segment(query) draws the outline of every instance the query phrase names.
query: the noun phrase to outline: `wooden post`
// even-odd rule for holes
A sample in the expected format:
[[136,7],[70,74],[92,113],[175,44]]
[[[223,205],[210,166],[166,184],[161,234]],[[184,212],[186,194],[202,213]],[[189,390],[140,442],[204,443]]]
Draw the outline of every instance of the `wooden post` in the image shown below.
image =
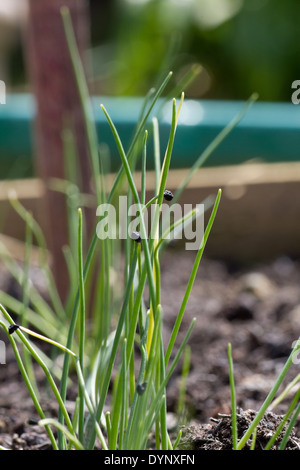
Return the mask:
[[75,131],[77,153],[79,161],[80,175],[82,183],[80,190],[86,193],[90,193],[90,185],[91,173],[82,114],[76,84],[67,46],[60,9],[63,5],[69,8],[80,54],[83,59],[83,52],[87,49],[89,38],[88,4],[87,0],[29,0],[29,18],[27,36],[27,53],[28,71],[31,79],[32,89],[36,99],[37,111],[35,130],[36,168],[37,174],[46,183],[45,210],[45,215],[47,226],[47,239],[53,259],[53,270],[62,299],[66,298],[68,283],[67,267],[61,250],[68,240],[67,219],[65,197],[56,191],[51,190],[48,184],[52,178],[66,179],[62,131],[65,118],[71,118],[72,125]]

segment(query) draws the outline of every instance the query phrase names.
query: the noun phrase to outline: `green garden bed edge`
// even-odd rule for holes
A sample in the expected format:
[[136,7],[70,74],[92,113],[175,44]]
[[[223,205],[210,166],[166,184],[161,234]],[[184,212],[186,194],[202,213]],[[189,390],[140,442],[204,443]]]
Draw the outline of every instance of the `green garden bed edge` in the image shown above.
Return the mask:
[[[236,165],[251,160],[274,163],[300,161],[300,108],[291,103],[278,103],[256,102],[250,108],[242,120],[213,153],[207,161],[206,166]],[[196,100],[186,99],[181,111],[172,158],[171,169],[189,168],[208,145],[218,134],[243,108],[244,102],[226,101]],[[31,94],[9,94],[6,98],[6,104],[0,105],[0,179],[34,177],[34,150],[33,127],[36,111],[35,100]],[[110,130],[99,104],[104,104],[115,124],[123,142],[125,149],[129,146],[143,103],[143,98],[111,97],[92,97],[95,120],[100,144],[105,144],[109,147],[111,170],[115,171],[120,165],[120,159]],[[170,108],[168,104],[164,107],[160,107],[161,101],[153,112],[159,111],[160,132],[162,152],[164,152],[168,137],[170,122]],[[153,169],[151,144],[148,153],[148,168]],[[151,131],[151,117],[148,126]]]

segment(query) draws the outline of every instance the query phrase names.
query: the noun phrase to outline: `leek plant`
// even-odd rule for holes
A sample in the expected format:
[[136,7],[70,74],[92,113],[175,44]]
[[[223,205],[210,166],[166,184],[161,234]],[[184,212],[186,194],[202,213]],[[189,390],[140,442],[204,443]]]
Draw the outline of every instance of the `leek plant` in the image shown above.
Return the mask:
[[[140,217],[139,233],[126,238],[122,244],[119,239],[99,237],[96,228],[85,250],[84,206],[77,207],[75,213],[70,204],[70,247],[63,252],[69,268],[71,284],[70,293],[65,305],[61,303],[47,260],[45,241],[40,228],[14,195],[10,201],[18,214],[27,224],[26,252],[30,253],[32,239],[36,240],[41,256],[41,264],[49,291],[49,302],[45,301],[32,284],[26,282],[28,262],[23,271],[2,247],[2,258],[10,272],[23,288],[23,301],[19,301],[0,291],[0,324],[7,334],[24,380],[40,418],[40,424],[45,427],[53,448],[57,450],[102,448],[113,450],[146,449],[151,438],[157,449],[167,450],[176,448],[180,439],[180,431],[172,442],[167,429],[167,403],[168,383],[189,340],[196,318],[192,321],[179,347],[175,345],[200,262],[220,204],[221,190],[216,194],[208,222],[198,249],[174,327],[167,344],[163,344],[164,307],[161,302],[160,261],[167,239],[200,216],[196,208],[166,229],[161,218],[162,203],[166,200],[172,205],[179,197],[195,172],[242,118],[255,97],[251,98],[238,116],[227,126],[198,159],[191,170],[173,195],[167,188],[167,181],[180,111],[184,98],[183,88],[199,70],[194,67],[175,89],[176,96],[171,100],[172,114],[169,137],[164,155],[161,159],[158,118],[149,116],[161,101],[172,74],[168,74],[158,90],[151,90],[147,96],[129,150],[125,149],[107,108],[101,107],[114,138],[120,157],[120,167],[111,187],[107,187],[106,171],[107,159],[98,142],[90,101],[68,9],[62,8],[62,18],[84,116],[97,205],[106,204],[117,204],[118,196],[123,194],[138,207],[140,215],[149,207],[153,207],[154,219],[151,226],[151,237],[147,236],[144,218]],[[40,403],[40,396],[34,376],[33,360],[41,367],[59,407],[57,419],[47,417]],[[146,201],[147,173],[147,144],[151,137],[153,141],[156,180],[154,196]],[[66,409],[67,388],[77,386],[78,393],[73,417]],[[77,192],[75,182],[57,182],[68,197],[78,196],[77,203],[86,200]],[[55,353],[50,358],[34,343],[36,337],[52,345]],[[141,192],[137,190],[135,177],[137,162],[142,157]],[[66,140],[68,159],[72,158],[70,133],[66,130],[62,135]],[[15,323],[10,313],[18,315],[20,321]],[[126,230],[128,234],[130,219],[126,217]],[[52,359],[62,354],[63,362]],[[57,428],[57,438],[54,437],[53,428]],[[243,441],[234,445],[241,447]]]

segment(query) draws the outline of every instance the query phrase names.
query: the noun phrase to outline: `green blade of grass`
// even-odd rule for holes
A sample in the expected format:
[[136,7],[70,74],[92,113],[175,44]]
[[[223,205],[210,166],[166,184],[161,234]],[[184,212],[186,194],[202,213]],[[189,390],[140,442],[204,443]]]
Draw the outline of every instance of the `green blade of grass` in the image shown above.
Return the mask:
[[[34,348],[19,328],[16,332],[22,342],[28,350],[32,356],[38,363],[41,367],[44,372],[50,386],[59,405],[62,412],[68,428],[71,433],[75,435],[69,415],[66,409],[63,401],[60,395],[55,382],[47,366],[44,362],[36,352]],[[8,313],[0,303],[0,309],[4,317],[10,324],[14,324],[13,320]],[[51,343],[66,350],[62,345],[58,345],[47,338],[44,338],[40,335],[34,334],[41,339],[47,340]]]
[[[160,410],[163,398],[163,392],[169,381],[169,380],[173,373],[175,368],[176,367],[189,338],[192,332],[196,319],[194,318],[176,354],[176,355],[167,372],[164,379],[161,383],[159,388],[152,402],[148,412],[145,420],[143,424],[146,429],[150,430],[155,419]],[[145,442],[143,442],[142,449],[145,445]]]
[[[129,164],[128,160],[126,155],[121,141],[117,131],[108,113],[103,105],[100,105],[107,119],[112,131],[127,177],[130,188],[132,192],[135,204],[137,204],[140,215],[143,213],[143,209],[141,205],[139,196],[134,181]],[[147,235],[144,221],[143,217],[140,217],[141,235],[141,239],[144,252],[146,267],[147,265],[147,270],[149,286],[151,299],[155,306],[155,298],[156,298],[154,281],[151,264],[150,251],[149,246],[147,240]]]
[[[300,413],[300,404],[299,402],[290,421],[281,443],[279,447],[279,450],[285,450],[289,437],[293,429],[296,424],[298,417]],[[299,394],[298,396],[298,402],[299,400]]]
[[237,450],[237,421],[236,400],[235,388],[234,375],[234,371],[232,355],[232,350],[230,342],[228,345],[228,352],[229,374],[230,385],[231,395],[231,400],[232,422],[232,436],[233,450]]
[[110,450],[117,450],[117,445],[118,437],[119,435],[119,444],[118,449],[121,450],[122,446],[124,427],[125,416],[124,415],[125,396],[128,394],[124,392],[127,385],[126,380],[126,371],[127,367],[126,350],[127,348],[126,343],[127,341],[125,337],[123,341],[122,354],[122,359],[121,366],[118,377],[116,395],[114,400],[114,404],[112,417],[111,422],[111,429],[109,447]]
[[[130,295],[136,270],[137,260],[137,250],[135,246],[131,267],[125,294],[123,304],[114,338],[111,354],[104,379],[102,389],[100,394],[99,401],[96,412],[96,420],[99,422],[102,414],[106,396],[111,378],[112,371],[120,341],[121,336],[123,328],[129,300]],[[95,433],[93,430],[91,434],[87,439],[88,443],[88,448],[91,449],[93,448],[95,440]]]
[[52,272],[49,267],[47,256],[47,246],[45,238],[41,228],[31,214],[25,208],[19,201],[14,193],[11,193],[9,199],[11,205],[16,212],[29,226],[34,236],[37,241],[39,249],[40,260],[40,264],[45,276],[47,284],[48,290],[52,303],[54,309],[59,318],[64,318],[64,309],[56,287]]
[[[80,303],[80,310],[79,333],[80,334],[79,341],[79,361],[81,370],[84,370],[85,341],[85,300],[84,277],[83,273],[82,232],[82,213],[80,208],[78,211],[78,273],[79,281]],[[79,440],[83,443],[84,433],[84,415],[85,401],[83,393],[81,387],[79,390]]]
[[250,106],[258,99],[258,95],[255,92],[249,99],[246,103],[242,109],[232,120],[214,139],[206,148],[198,158],[190,169],[178,188],[174,194],[174,197],[171,204],[176,203],[192,178],[197,170],[204,165],[204,164],[216,149],[241,121],[247,112]]
[[270,411],[280,404],[281,401],[285,399],[287,395],[290,391],[300,380],[300,374],[297,374],[297,375],[286,387],[283,391],[272,403],[269,408]]
[[[80,302],[80,294],[78,288],[76,295],[70,321],[67,340],[66,344],[67,348],[71,349],[73,342],[74,335],[77,318]],[[98,239],[96,232],[94,232],[89,248],[83,271],[83,277],[85,283],[87,277],[90,266],[95,252]],[[68,379],[69,363],[70,357],[66,352],[64,359],[61,380],[60,388],[60,392],[63,402],[66,398],[67,385]],[[59,435],[59,444],[61,450],[63,446],[63,437],[61,433]],[[60,409],[59,412],[59,422],[63,424],[63,415]]]
[[300,348],[300,337],[297,342],[280,373],[274,385],[270,391],[254,419],[248,429],[240,440],[237,445],[237,450],[241,450],[245,445],[252,434],[265,413],[267,409],[272,402],[275,396],[287,373],[293,363],[294,355],[297,354]]
[[184,424],[186,412],[186,388],[188,375],[190,370],[191,358],[191,348],[188,346],[186,346],[183,356],[183,362],[181,375],[180,380],[178,397],[177,406],[177,411],[176,411],[179,421]]
[[38,310],[37,312],[28,307],[24,307],[22,302],[6,293],[0,290],[0,303],[8,310],[19,316],[22,311],[28,322],[40,331],[47,333],[51,337],[55,337],[59,332],[59,337],[62,341],[66,336],[66,331],[57,332],[57,322],[53,319],[48,317],[44,318]]
[[[0,321],[0,325],[5,331],[9,339],[12,346],[13,350],[18,366],[23,378],[25,384],[28,390],[34,405],[41,419],[45,418],[44,412],[39,402],[36,392],[28,375],[25,367],[23,363],[14,339],[9,333],[7,328],[5,324]],[[46,425],[45,428],[51,442],[51,444],[54,450],[59,450],[54,436],[50,426]]]
[[97,140],[97,133],[94,120],[93,119],[93,113],[84,71],[77,47],[76,40],[71,20],[69,9],[64,5],[61,9],[61,14],[68,48],[74,72],[74,75],[76,82],[82,109],[84,117],[84,121],[87,139],[87,143],[89,151],[96,194],[97,204],[101,204],[101,193],[98,180],[100,172],[99,167],[99,158]]
[[95,416],[95,410],[93,406],[87,391],[80,363],[79,357],[76,357],[76,361],[75,363],[77,375],[80,387],[81,387],[82,394],[84,395],[86,405],[90,414],[89,415],[91,421],[94,426],[97,437],[98,436],[99,440],[102,445],[103,450],[108,450],[105,439],[98,423]]
[[[300,394],[300,390],[298,390],[295,395],[291,403],[290,404],[288,409],[272,437],[269,440],[264,449],[265,450],[269,450],[275,442],[282,430],[286,422],[288,421],[296,406],[299,401]],[[292,428],[288,428],[286,431],[289,435]],[[283,439],[286,444],[286,432],[285,435]],[[292,426],[293,427],[295,423],[294,422]],[[281,445],[283,445],[282,443],[281,441]]]
[[155,179],[155,194],[158,194],[159,188],[160,174],[161,170],[160,151],[160,143],[159,128],[158,121],[156,117],[155,116],[152,120],[153,130],[153,135],[154,153],[154,157]]
[[[148,118],[156,103],[159,97],[160,97],[164,90],[172,75],[170,71],[155,94],[150,105],[141,122],[138,123],[137,128],[135,134],[128,151],[127,154],[128,161],[131,162],[134,148],[137,142],[140,137]],[[111,201],[115,194],[118,186],[121,184],[121,180],[125,172],[123,165],[119,171],[116,177],[108,197],[108,202],[112,202]]]
[[53,426],[60,430],[69,440],[74,446],[76,450],[85,450],[80,442],[69,430],[56,420],[52,418],[46,418],[41,420],[40,420],[38,424],[42,426]]
[[172,332],[166,352],[165,359],[166,366],[168,364],[175,341],[178,333],[185,310],[192,288],[198,269],[209,235],[216,216],[220,201],[221,195],[221,189],[219,189],[212,212],[209,220],[199,249],[194,263],[187,287],[184,296],[177,318],[174,326]]

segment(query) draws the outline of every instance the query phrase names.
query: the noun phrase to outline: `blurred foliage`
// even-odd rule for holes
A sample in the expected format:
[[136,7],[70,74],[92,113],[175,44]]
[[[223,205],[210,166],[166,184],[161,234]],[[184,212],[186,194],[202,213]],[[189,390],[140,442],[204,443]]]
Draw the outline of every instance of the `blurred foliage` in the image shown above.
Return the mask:
[[[298,19],[300,15],[300,2],[296,0],[201,0],[85,0],[90,3],[91,48],[89,55],[91,66],[91,93],[114,95],[145,95],[150,88],[161,80],[169,70],[174,70],[174,80],[178,80],[193,63],[202,64],[203,71],[187,91],[187,96],[198,98],[245,100],[254,92],[259,92],[260,100],[273,101],[291,101],[291,85],[294,80],[300,79],[299,34]],[[10,77],[9,83],[18,86],[24,81],[24,65],[21,48],[16,44],[9,57]]]
[[188,91],[188,95],[198,98],[227,99],[245,99],[254,91],[258,92],[261,100],[278,101],[290,101],[292,81],[300,78],[298,20],[300,12],[300,2],[293,0],[194,0],[111,0],[109,6],[104,2],[109,13],[109,28],[106,22],[106,36],[103,38],[103,29],[99,28],[99,41],[97,35],[97,15],[92,15],[93,45],[94,70],[100,92],[110,94],[144,95],[160,75],[171,69],[175,72],[177,79],[191,63],[200,63],[203,67],[203,72],[195,83]]

